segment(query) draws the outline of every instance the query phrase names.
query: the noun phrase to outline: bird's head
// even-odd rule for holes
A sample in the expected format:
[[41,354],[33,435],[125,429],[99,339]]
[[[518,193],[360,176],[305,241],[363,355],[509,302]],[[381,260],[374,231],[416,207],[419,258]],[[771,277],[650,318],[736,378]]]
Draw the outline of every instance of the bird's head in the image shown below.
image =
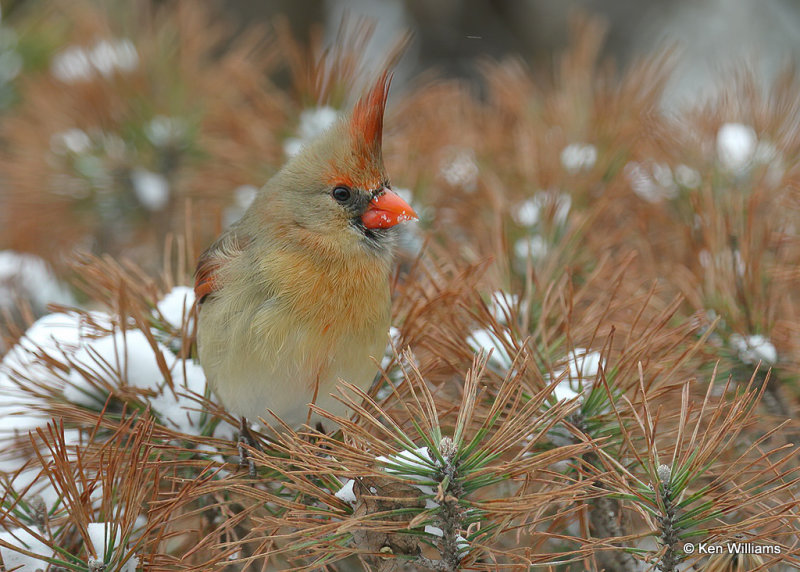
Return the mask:
[[304,232],[322,248],[333,245],[340,250],[346,252],[357,250],[384,256],[390,255],[395,225],[404,221],[416,219],[417,215],[410,206],[391,189],[382,158],[383,117],[391,78],[385,72],[370,90],[361,97],[351,112],[293,157],[269,185],[266,194],[278,203],[279,211],[289,218],[282,223],[296,226],[299,232]]

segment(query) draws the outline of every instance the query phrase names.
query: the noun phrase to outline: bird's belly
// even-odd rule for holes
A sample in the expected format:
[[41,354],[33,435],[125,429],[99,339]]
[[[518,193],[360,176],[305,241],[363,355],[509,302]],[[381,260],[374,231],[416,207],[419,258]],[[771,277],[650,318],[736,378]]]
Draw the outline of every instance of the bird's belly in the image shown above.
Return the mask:
[[[337,388],[340,379],[365,389],[370,385],[377,371],[375,358],[379,359],[385,346],[388,324],[370,324],[367,331],[340,333],[325,331],[324,327],[299,324],[288,316],[276,317],[274,310],[268,312],[269,319],[260,319],[256,313],[252,321],[235,321],[249,326],[198,337],[199,350],[207,377],[215,393],[229,412],[255,420],[261,417],[271,424],[276,424],[271,412],[292,427],[309,421],[313,424],[322,418],[314,414],[309,420],[309,403],[313,402],[318,406],[337,415],[348,415],[347,407],[330,395],[339,395]],[[200,317],[202,334],[203,313],[212,308],[204,307]]]
[[285,345],[271,359],[255,360],[246,364],[232,364],[228,371],[235,372],[227,379],[218,376],[213,386],[219,398],[229,411],[254,420],[261,417],[271,424],[276,423],[270,411],[292,427],[307,422],[309,410],[308,404],[312,403],[334,414],[343,415],[347,413],[345,406],[331,396],[338,394],[337,382],[341,379],[365,389],[371,384],[377,369],[369,354],[352,352],[337,347],[320,356],[304,355],[295,348]]

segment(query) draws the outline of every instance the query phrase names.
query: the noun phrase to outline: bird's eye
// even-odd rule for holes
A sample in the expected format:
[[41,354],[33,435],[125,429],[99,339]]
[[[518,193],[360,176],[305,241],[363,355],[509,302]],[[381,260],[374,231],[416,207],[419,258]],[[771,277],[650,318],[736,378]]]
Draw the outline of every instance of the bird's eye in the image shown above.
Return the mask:
[[344,203],[351,199],[351,191],[348,187],[339,186],[334,188],[332,192],[332,196],[336,201],[340,203]]

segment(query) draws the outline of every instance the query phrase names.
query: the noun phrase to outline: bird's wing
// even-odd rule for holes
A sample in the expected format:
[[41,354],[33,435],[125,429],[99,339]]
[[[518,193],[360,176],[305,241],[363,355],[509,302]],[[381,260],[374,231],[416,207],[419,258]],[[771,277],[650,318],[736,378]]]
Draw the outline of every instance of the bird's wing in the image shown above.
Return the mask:
[[218,289],[217,272],[232,259],[240,255],[244,247],[250,240],[246,237],[237,232],[232,228],[220,236],[199,258],[195,274],[195,281],[194,290],[197,303],[200,304]]

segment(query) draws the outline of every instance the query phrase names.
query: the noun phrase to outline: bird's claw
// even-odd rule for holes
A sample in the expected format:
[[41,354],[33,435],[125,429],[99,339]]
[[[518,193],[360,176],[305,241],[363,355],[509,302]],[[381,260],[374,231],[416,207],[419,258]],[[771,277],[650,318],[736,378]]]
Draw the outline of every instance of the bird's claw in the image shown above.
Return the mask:
[[246,419],[242,417],[240,428],[240,434],[238,442],[239,463],[242,467],[247,466],[250,478],[254,479],[258,476],[255,461],[247,449],[248,446],[254,449],[261,450],[261,448],[253,436]]
[[240,437],[238,444],[239,458],[240,459],[239,464],[243,467],[248,466],[249,478],[255,479],[257,476],[257,472],[256,465],[254,460],[247,450],[246,446],[253,446],[245,437]]

